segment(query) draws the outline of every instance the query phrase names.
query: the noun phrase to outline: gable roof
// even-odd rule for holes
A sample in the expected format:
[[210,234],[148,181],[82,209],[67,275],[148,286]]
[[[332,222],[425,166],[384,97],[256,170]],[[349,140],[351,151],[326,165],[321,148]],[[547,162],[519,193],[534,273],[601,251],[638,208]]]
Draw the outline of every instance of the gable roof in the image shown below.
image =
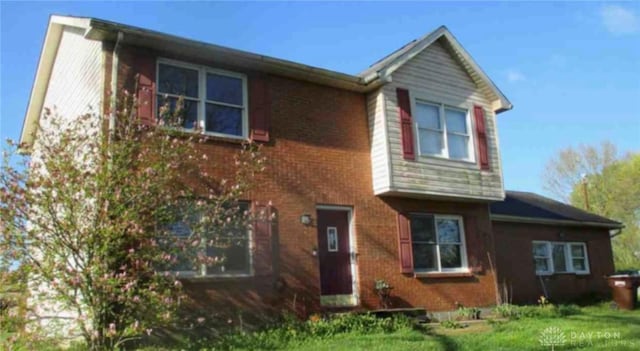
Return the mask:
[[624,228],[622,223],[597,215],[563,203],[531,192],[507,191],[504,201],[495,202],[490,205],[490,209],[492,220],[522,222],[533,222],[553,224],[558,224],[602,227],[614,229]]
[[438,29],[418,39],[413,40],[394,52],[373,64],[358,75],[363,78],[365,84],[372,81],[379,80],[386,81],[392,74],[396,70],[437,41],[442,42],[446,48],[464,69],[486,95],[494,100],[493,107],[496,112],[500,112],[511,109],[513,105],[479,66],[467,51],[462,46],[448,29],[446,26],[440,26]]
[[352,75],[249,52],[180,37],[151,30],[95,18],[51,15],[37,68],[21,134],[21,142],[33,142],[31,137],[41,113],[63,26],[70,26],[84,29],[86,39],[93,40],[116,41],[117,36],[122,38],[122,44],[152,48],[164,52],[170,52],[224,62],[231,62],[239,67],[317,83],[342,89],[364,93],[371,91],[388,82],[391,73],[437,40],[443,40],[446,47],[460,63],[484,93],[493,100],[493,109],[498,113],[512,108],[511,104],[490,79],[486,75],[444,25],[419,39],[413,41],[379,61],[358,75]]

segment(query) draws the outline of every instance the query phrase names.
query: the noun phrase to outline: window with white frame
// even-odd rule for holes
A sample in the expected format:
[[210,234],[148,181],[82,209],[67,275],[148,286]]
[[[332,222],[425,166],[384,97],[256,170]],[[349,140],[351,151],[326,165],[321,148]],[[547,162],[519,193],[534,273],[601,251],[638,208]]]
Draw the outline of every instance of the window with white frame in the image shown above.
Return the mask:
[[456,160],[460,160],[474,162],[473,143],[471,129],[472,131],[468,110],[462,109],[441,104],[430,103],[416,100],[415,104],[416,110],[416,124],[418,131],[419,150],[421,155],[436,156]]
[[549,252],[549,246],[544,242],[533,242],[533,253],[536,271],[538,273],[551,273],[551,256]]
[[566,273],[589,274],[589,268],[586,243],[580,242],[560,242],[534,241],[532,247],[536,273],[541,274]]
[[208,134],[224,136],[241,137],[246,137],[248,129],[247,120],[247,80],[245,75],[238,73],[168,60],[160,59],[157,65],[157,110],[167,104],[171,113],[175,112],[180,96],[184,102],[179,112],[179,125],[186,130],[200,129]]
[[[250,232],[247,226],[241,224],[227,226],[223,232],[208,225],[200,225],[205,214],[196,209],[188,200],[176,210],[177,215],[175,221],[166,225],[166,229],[176,237],[179,248],[176,252],[176,258],[167,270],[178,273],[184,276],[247,276],[251,274],[251,261]],[[236,210],[247,214],[249,204],[245,202],[240,202]],[[206,235],[194,235],[196,230],[204,230],[211,231]],[[206,236],[209,240],[203,240]]]
[[416,272],[432,272],[467,271],[467,261],[462,217],[458,216],[444,215],[420,214],[410,214],[410,221],[414,267]]

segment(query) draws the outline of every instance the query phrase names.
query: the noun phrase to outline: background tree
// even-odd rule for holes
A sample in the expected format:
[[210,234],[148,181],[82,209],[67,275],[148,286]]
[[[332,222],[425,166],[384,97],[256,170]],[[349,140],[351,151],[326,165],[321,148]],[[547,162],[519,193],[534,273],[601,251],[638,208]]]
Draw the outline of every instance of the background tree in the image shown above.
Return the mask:
[[[255,145],[247,144],[238,152],[235,164],[218,166],[219,174],[208,174],[204,167],[211,170],[213,161],[199,151],[199,145],[207,140],[201,134],[180,132],[184,112],[181,98],[172,112],[166,105],[159,110],[161,118],[157,126],[141,125],[136,115],[136,101],[125,92],[121,110],[116,115],[116,129],[107,133],[103,119],[93,114],[67,120],[47,108],[41,119],[30,159],[17,152],[22,146],[12,143],[5,154],[0,179],[0,252],[12,252],[0,258],[8,262],[20,261],[28,276],[32,303],[59,311],[73,312],[75,326],[91,350],[116,349],[125,342],[171,322],[182,299],[179,277],[169,272],[178,263],[195,267],[210,266],[223,262],[225,258],[195,254],[193,248],[205,248],[225,240],[232,240],[239,226],[249,226],[252,214],[239,210],[238,201],[250,187],[254,174],[262,170],[264,161]],[[188,236],[180,238],[173,235],[176,222],[188,228]],[[23,165],[16,167],[15,159],[20,159]]]
[[575,206],[624,223],[625,228],[612,240],[616,269],[640,269],[640,154],[629,153],[621,157],[618,156],[615,146],[605,141],[600,147],[584,146],[564,149],[548,163],[544,177],[544,185],[546,189],[557,197]]

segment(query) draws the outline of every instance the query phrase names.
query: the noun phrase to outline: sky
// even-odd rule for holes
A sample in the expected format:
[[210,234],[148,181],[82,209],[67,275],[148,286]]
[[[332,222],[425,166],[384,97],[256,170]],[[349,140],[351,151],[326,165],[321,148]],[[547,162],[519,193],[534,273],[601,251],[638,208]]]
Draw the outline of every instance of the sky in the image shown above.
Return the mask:
[[442,25],[446,25],[477,62],[514,105],[514,109],[498,115],[499,141],[506,189],[544,193],[542,180],[546,163],[563,148],[585,144],[595,145],[605,140],[613,142],[621,152],[640,150],[640,2],[563,2],[559,3],[495,2],[251,2],[14,2],[0,1],[0,137],[18,139],[50,14],[91,16],[351,74],[356,74],[387,54]]

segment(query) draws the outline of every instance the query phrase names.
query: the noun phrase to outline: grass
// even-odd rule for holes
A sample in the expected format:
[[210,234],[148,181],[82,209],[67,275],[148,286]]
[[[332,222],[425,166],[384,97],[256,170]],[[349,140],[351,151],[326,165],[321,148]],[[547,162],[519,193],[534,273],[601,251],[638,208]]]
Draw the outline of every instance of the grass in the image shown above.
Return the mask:
[[546,317],[524,318],[512,321],[473,325],[463,329],[449,329],[437,327],[427,331],[426,333],[414,330],[405,330],[390,334],[379,333],[367,335],[343,334],[329,339],[311,340],[296,347],[297,350],[325,350],[329,351],[352,350],[435,350],[441,351],[510,350],[550,350],[552,346],[545,346],[540,343],[541,332],[550,327],[557,327],[565,336],[564,343],[556,345],[555,350],[640,350],[640,311],[612,311],[606,303],[598,306],[582,308],[581,313],[563,317]]
[[[539,342],[544,331],[551,327],[558,328],[555,335],[564,335],[564,342],[557,342],[554,350],[640,350],[640,310],[630,311],[611,310],[608,303],[582,308],[572,307],[522,307],[518,319],[469,324],[463,328],[445,328],[446,325],[423,328],[413,328],[411,323],[399,318],[380,321],[371,316],[357,316],[349,315],[339,316],[332,320],[302,323],[290,321],[277,328],[257,333],[229,335],[225,341],[197,343],[207,350],[325,350],[329,351],[356,350],[379,351],[386,350],[481,351],[490,350],[500,351],[515,350],[551,350],[551,345],[543,345]],[[169,351],[201,349],[194,344],[174,349],[147,347],[145,351],[165,350]]]

